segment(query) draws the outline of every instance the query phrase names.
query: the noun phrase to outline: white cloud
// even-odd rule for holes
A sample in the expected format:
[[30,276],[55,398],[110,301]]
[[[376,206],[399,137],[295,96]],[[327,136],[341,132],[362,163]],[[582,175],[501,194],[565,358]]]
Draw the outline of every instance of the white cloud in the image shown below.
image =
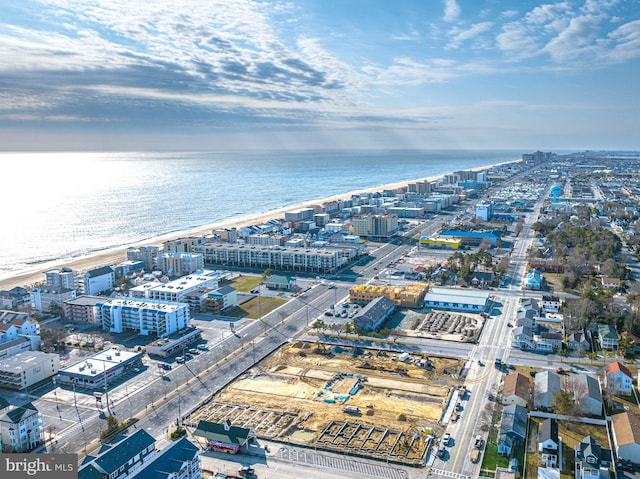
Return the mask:
[[461,13],[461,9],[459,5],[456,0],[444,0],[445,6],[444,17],[444,21],[448,22],[452,22],[458,19]]
[[622,25],[609,34],[608,39],[612,41],[614,45],[610,50],[606,50],[602,56],[602,61],[622,62],[637,58],[640,58],[640,20],[636,20]]
[[565,29],[547,43],[543,50],[549,53],[554,60],[561,62],[578,57],[594,49],[594,42],[597,38],[598,28],[601,18],[593,16],[579,16],[571,19]]
[[483,33],[491,29],[493,25],[493,22],[484,22],[480,23],[474,24],[465,30],[457,28],[452,29],[451,33],[453,35],[451,40],[447,46],[449,48],[458,48],[465,42],[469,40],[474,39]]

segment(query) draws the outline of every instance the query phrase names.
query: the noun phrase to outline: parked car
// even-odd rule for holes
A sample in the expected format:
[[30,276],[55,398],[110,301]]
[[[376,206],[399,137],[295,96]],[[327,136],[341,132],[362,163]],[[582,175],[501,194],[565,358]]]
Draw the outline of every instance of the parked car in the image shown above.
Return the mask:
[[451,439],[451,437],[450,433],[445,433],[442,439],[442,444],[446,446],[448,446]]
[[183,363],[185,362],[185,358],[183,356],[180,356],[176,357],[176,362],[179,363]]
[[208,351],[208,347],[207,346],[203,344],[199,344],[198,346],[197,344],[197,349],[201,350],[202,351]]

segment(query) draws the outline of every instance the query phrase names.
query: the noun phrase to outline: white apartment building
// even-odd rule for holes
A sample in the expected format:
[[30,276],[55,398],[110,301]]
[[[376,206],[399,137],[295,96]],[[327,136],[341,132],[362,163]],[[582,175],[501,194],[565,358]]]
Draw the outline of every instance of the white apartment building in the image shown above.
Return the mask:
[[5,358],[0,361],[0,387],[18,390],[22,390],[30,386],[57,374],[59,369],[59,355],[37,351],[25,351]]
[[158,270],[170,277],[179,277],[194,273],[204,268],[204,257],[201,253],[191,252],[171,252],[167,253],[158,254],[156,258],[156,265]]
[[4,413],[0,415],[0,442],[2,452],[16,452],[21,453],[33,450],[44,442],[44,426],[42,414],[35,407],[32,403],[28,403],[22,406],[17,406],[11,405],[4,409]]
[[177,303],[166,301],[147,299],[139,299],[127,297],[116,297],[96,306],[97,323],[102,325],[102,329],[117,333],[128,331],[136,331],[143,335],[154,334],[159,337],[165,336],[188,327],[190,318],[188,305],[184,303]]
[[34,310],[41,313],[50,311],[51,305],[55,304],[62,307],[63,302],[72,299],[76,297],[76,291],[72,289],[61,287],[54,288],[54,287],[43,286],[34,288],[30,292],[31,305]]
[[151,299],[172,302],[184,302],[185,296],[189,293],[197,290],[206,288],[215,289],[218,287],[218,283],[224,276],[221,272],[205,271],[201,274],[191,274],[164,284],[161,283],[146,290],[147,297]]
[[475,205],[475,217],[479,218],[484,221],[489,221],[493,215],[493,202],[482,201]]
[[271,268],[280,270],[299,271],[326,273],[333,272],[348,262],[338,250],[302,248],[269,247],[222,244],[208,244],[198,247],[205,257],[205,263],[211,264],[260,268]]
[[113,288],[115,284],[115,274],[111,266],[103,266],[86,272],[83,277],[83,293],[86,295],[93,296]]
[[252,245],[269,246],[282,246],[286,240],[287,237],[282,235],[264,234],[254,234],[247,236],[246,243]]
[[45,272],[45,285],[57,288],[60,287],[71,289],[76,291],[80,290],[79,276],[77,271],[65,267],[61,269],[56,269]]

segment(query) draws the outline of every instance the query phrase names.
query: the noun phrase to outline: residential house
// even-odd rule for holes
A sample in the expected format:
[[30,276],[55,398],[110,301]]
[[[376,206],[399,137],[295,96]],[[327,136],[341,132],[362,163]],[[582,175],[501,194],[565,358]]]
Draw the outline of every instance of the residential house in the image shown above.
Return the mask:
[[617,278],[606,277],[602,277],[601,280],[602,287],[605,289],[612,289],[616,290],[620,289],[621,284],[621,280]]
[[581,350],[588,352],[591,350],[591,345],[590,340],[588,334],[584,331],[576,331],[578,332],[568,333],[566,337],[567,341],[567,348],[572,351]]
[[534,408],[536,409],[553,410],[555,397],[561,392],[561,376],[555,372],[550,370],[545,370],[537,373],[535,377],[534,394]]
[[579,407],[583,414],[590,416],[601,416],[603,411],[603,399],[599,381],[596,377],[589,374],[573,374],[568,380],[568,389],[573,395],[573,400]]
[[151,460],[144,463],[143,467],[135,471],[130,477],[133,479],[202,479],[202,467],[199,448],[183,437],[158,452]]
[[543,278],[542,273],[536,269],[532,269],[527,272],[525,283],[525,288],[531,290],[541,290],[543,285]]
[[512,340],[511,344],[513,348],[516,348],[524,350],[534,350],[535,346],[533,328],[527,325],[515,327],[512,331]]
[[607,324],[597,323],[595,326],[600,344],[603,349],[610,350],[614,350],[618,348],[619,342],[619,336],[617,332],[613,326]]
[[558,331],[549,330],[538,333],[540,334],[534,336],[535,347],[537,351],[548,353],[552,353],[562,349],[563,343],[564,338],[562,333]]
[[208,449],[215,451],[235,454],[239,452],[241,448],[245,448],[249,447],[250,443],[256,436],[253,430],[237,426],[232,426],[229,420],[222,423],[217,423],[200,420],[196,428],[193,433],[193,436],[203,438],[206,442]]
[[509,456],[512,454],[514,448],[524,443],[527,429],[528,413],[527,409],[517,404],[511,404],[504,407],[499,428],[498,439],[498,453]]
[[545,313],[558,313],[561,306],[561,301],[559,297],[547,295],[543,295],[542,300],[542,308]]
[[9,290],[4,290],[0,291],[0,303],[1,307],[6,308],[19,308],[25,305],[30,304],[30,295],[28,290],[22,287],[15,287]]
[[611,416],[611,421],[616,457],[620,460],[630,461],[636,464],[640,464],[640,419],[636,416],[635,412],[628,411],[623,413]]
[[507,375],[503,377],[502,404],[506,405],[513,404],[518,404],[523,407],[527,407],[530,396],[531,388],[531,384],[529,378],[521,373],[515,372],[515,373]]
[[608,392],[614,395],[630,396],[633,392],[633,383],[632,385],[633,377],[631,371],[617,360],[605,366],[604,385]]
[[600,479],[601,473],[603,477],[609,477],[608,471],[611,465],[611,451],[607,449],[603,449],[591,436],[586,436],[582,441],[575,446],[575,465],[576,479]]
[[475,287],[483,288],[486,287],[491,286],[494,280],[493,272],[489,271],[474,271],[471,278],[470,283]]
[[102,445],[95,455],[89,455],[84,458],[78,470],[77,479],[97,479],[102,478],[119,479],[133,474],[156,455],[155,439],[143,429],[138,429],[133,434],[116,436],[110,443]]
[[558,426],[556,418],[547,418],[541,425],[538,436],[538,450],[541,454],[541,460],[546,468],[557,468],[560,445],[560,441],[558,435]]
[[10,405],[5,408],[0,416],[0,442],[2,445],[2,452],[14,452],[23,453],[31,451],[44,443],[44,425],[42,415],[31,402],[21,406]]

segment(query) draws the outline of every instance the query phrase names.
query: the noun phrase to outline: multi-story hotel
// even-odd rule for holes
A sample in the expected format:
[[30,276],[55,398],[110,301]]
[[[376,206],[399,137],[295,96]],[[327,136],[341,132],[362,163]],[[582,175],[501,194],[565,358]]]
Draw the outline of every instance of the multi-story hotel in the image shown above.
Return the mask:
[[157,268],[169,277],[178,277],[190,274],[203,269],[204,267],[204,258],[201,253],[191,252],[169,252],[167,253],[158,254],[156,258],[156,264]]
[[370,215],[352,218],[353,234],[373,240],[384,240],[396,236],[398,233],[398,219],[396,215]]
[[204,254],[206,264],[260,268],[272,268],[280,270],[317,272],[324,273],[334,272],[339,268],[347,264],[348,260],[343,256],[341,251],[328,249],[313,249],[297,248],[250,246],[229,244],[207,244],[197,248]]
[[136,331],[143,335],[154,334],[159,337],[165,336],[174,332],[189,327],[189,306],[184,303],[177,303],[166,301],[125,297],[116,297],[96,305],[96,316],[98,324],[102,324],[102,329],[117,333],[128,331]]

